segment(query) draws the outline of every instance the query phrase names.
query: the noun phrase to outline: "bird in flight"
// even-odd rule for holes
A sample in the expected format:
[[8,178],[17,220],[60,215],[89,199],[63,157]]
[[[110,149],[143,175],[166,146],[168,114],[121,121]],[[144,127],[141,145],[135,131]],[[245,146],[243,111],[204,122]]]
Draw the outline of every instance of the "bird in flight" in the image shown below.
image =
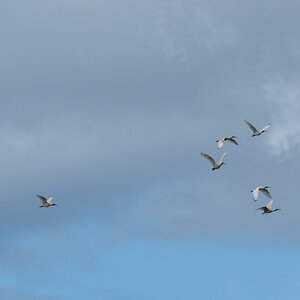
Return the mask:
[[257,136],[258,136],[267,130],[271,125],[272,124],[269,124],[265,127],[262,129],[258,131],[251,123],[245,120],[245,122],[252,131],[253,132],[252,137]]
[[220,168],[224,163],[222,162],[224,157],[226,154],[226,152],[225,152],[217,163],[215,161],[212,157],[205,153],[201,152],[201,155],[208,159],[211,163],[213,167],[212,170],[215,170]]
[[40,207],[45,207],[54,206],[58,204],[53,203],[51,204],[53,198],[51,196],[48,200],[44,197],[39,195],[36,196],[41,200],[42,204]]
[[237,141],[236,141],[233,139],[238,137],[234,136],[230,136],[232,137],[225,136],[227,137],[223,137],[222,139],[216,141],[218,144],[218,149],[221,149],[223,147],[224,143],[224,141],[228,141],[235,144],[236,145],[238,145]]
[[262,210],[263,212],[262,214],[275,212],[276,211],[280,210],[282,209],[278,209],[278,208],[274,210],[272,208],[273,200],[272,200],[267,204],[269,205],[261,207],[257,209],[256,208],[256,212],[258,210]]
[[268,190],[267,189],[271,187],[265,186],[266,187],[260,186],[251,191],[253,195],[253,200],[256,202],[258,200],[259,192],[260,191],[264,193],[268,198],[271,198],[272,197]]

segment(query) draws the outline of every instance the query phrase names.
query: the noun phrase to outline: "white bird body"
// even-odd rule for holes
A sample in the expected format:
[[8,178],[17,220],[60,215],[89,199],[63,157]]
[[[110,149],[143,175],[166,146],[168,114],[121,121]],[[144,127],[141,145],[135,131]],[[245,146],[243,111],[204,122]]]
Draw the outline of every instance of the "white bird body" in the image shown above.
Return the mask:
[[40,207],[46,207],[58,205],[54,203],[52,205],[51,203],[53,199],[53,197],[51,197],[47,200],[45,197],[38,195],[36,196],[41,200],[42,204]]
[[273,210],[272,208],[273,200],[272,200],[267,204],[269,205],[261,207],[257,209],[256,208],[256,212],[258,210],[262,210],[263,212],[262,214],[275,212],[276,211],[280,210],[282,209],[277,209]]
[[225,152],[217,163],[215,161],[212,157],[205,153],[201,152],[201,155],[208,159],[211,163],[213,167],[212,170],[215,170],[220,168],[224,163],[222,162],[224,158],[224,157],[226,154],[226,152]]
[[251,191],[253,195],[253,200],[256,202],[258,200],[259,192],[260,191],[264,193],[268,198],[271,198],[271,195],[267,189],[269,188],[268,186],[262,187],[264,186],[260,186]]
[[268,124],[267,126],[260,130],[258,130],[249,122],[245,120],[245,122],[252,131],[253,132],[252,137],[257,136],[258,136],[267,130],[271,125],[272,124]]
[[218,144],[218,149],[221,149],[223,146],[225,141],[228,141],[235,144],[236,145],[238,145],[238,143],[233,139],[238,137],[234,136],[231,136],[231,137],[226,136],[221,139],[216,141]]

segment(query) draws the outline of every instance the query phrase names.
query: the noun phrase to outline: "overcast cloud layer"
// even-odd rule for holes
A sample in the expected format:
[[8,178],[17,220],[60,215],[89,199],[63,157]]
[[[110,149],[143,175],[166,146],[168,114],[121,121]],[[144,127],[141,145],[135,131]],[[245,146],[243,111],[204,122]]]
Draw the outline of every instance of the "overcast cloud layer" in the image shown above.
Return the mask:
[[[196,1],[192,0],[126,1],[98,1],[88,0],[32,1],[3,0],[0,11],[1,61],[0,160],[0,251],[5,272],[14,272],[19,265],[18,274],[25,274],[24,260],[33,261],[39,251],[44,251],[50,243],[58,252],[66,253],[82,244],[87,233],[108,247],[140,237],[198,241],[209,237],[213,239],[241,236],[262,238],[265,234],[298,243],[298,180],[300,163],[297,159],[300,142],[300,98],[299,79],[300,63],[299,16],[300,2],[268,1]],[[270,185],[275,207],[282,208],[281,213],[262,216],[254,209],[268,203],[263,195],[255,205],[249,191],[259,185]],[[18,283],[13,279],[0,285],[0,292],[7,293],[7,299],[60,299],[51,292],[31,294],[26,289],[18,291],[10,287]],[[208,162],[200,156],[201,150],[219,159],[223,150],[228,152],[223,167],[213,173]],[[40,210],[36,194],[52,196],[59,207]],[[219,152],[215,141],[225,135],[238,135],[240,146],[226,144]],[[272,122],[272,127],[260,137],[252,138],[245,119],[260,129]],[[92,242],[88,242],[84,251],[93,257]],[[115,295],[104,299],[133,299]],[[73,259],[82,257],[79,250],[73,253]]]

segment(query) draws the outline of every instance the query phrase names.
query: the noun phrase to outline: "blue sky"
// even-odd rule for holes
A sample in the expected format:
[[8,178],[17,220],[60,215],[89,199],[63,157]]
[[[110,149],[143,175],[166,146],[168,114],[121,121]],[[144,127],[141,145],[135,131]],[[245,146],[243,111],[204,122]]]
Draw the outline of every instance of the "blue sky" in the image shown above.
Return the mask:
[[[209,299],[234,299],[243,295],[243,299],[263,298],[268,299],[296,298],[300,291],[298,279],[299,256],[297,247],[289,246],[276,242],[250,241],[243,238],[235,239],[229,243],[223,238],[221,243],[205,239],[191,242],[178,242],[154,239],[146,239],[140,238],[116,245],[112,243],[108,245],[99,240],[95,242],[95,237],[84,237],[80,234],[76,237],[72,236],[72,241],[66,239],[63,246],[60,237],[51,238],[52,246],[47,258],[41,253],[26,256],[31,257],[30,261],[16,265],[6,262],[3,267],[12,264],[15,270],[1,275],[6,286],[1,292],[10,299],[26,298],[26,294],[33,299],[79,299],[85,297],[92,299],[194,299],[200,298]],[[48,234],[45,239],[37,238],[31,238],[32,246],[27,246],[22,250],[28,254],[38,246],[47,253],[49,248]],[[57,254],[63,250],[66,255]],[[26,273],[25,279],[21,274]],[[48,284],[44,284],[44,279]]]
[[[1,299],[106,299],[110,300],[137,299],[242,299],[298,299],[300,294],[299,278],[298,193],[300,130],[300,76],[299,3],[278,1],[237,1],[233,0],[205,1],[184,0],[130,1],[114,0],[110,1],[78,0],[31,1],[3,0],[0,11],[1,60],[0,161],[0,291]],[[270,185],[275,207],[283,209],[273,214],[261,216],[255,209],[268,203],[268,199],[262,195],[254,204],[250,191],[258,185]],[[219,158],[227,150],[223,168],[214,172],[200,151]],[[244,119],[261,128],[272,122],[272,127],[260,137],[252,138]],[[226,135],[238,135],[240,145],[225,144],[223,150],[217,150],[216,140]],[[37,194],[52,196],[59,206],[40,210]]]

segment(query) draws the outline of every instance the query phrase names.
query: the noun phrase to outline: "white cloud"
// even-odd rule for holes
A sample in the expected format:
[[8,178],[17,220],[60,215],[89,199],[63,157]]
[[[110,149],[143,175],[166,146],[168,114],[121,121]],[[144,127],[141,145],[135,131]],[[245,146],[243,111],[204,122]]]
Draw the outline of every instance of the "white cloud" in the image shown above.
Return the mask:
[[300,90],[299,81],[293,80],[288,81],[283,79],[281,76],[278,76],[263,86],[265,93],[265,98],[267,106],[270,111],[273,125],[268,135],[268,143],[274,155],[282,155],[286,157],[293,156],[294,149],[300,146]]

